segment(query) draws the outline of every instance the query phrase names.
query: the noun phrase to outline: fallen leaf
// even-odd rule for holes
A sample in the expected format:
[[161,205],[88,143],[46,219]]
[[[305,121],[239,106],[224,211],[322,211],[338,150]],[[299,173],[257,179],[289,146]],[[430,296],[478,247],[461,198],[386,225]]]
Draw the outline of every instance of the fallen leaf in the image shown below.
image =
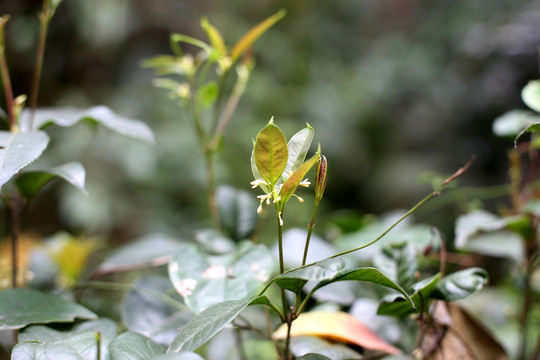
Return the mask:
[[[305,335],[318,336],[323,338],[335,340],[346,343],[357,345],[363,348],[393,354],[401,353],[401,351],[383,340],[365,325],[348,313],[340,312],[311,312],[302,314],[292,323],[291,334],[292,337]],[[287,325],[283,324],[273,335],[273,339],[282,339],[286,338],[287,330]]]
[[422,348],[426,360],[481,360],[485,359],[496,360],[506,360],[508,357],[504,349],[483,325],[470,314],[462,308],[456,303],[450,303],[436,302],[436,310],[433,317],[435,322],[440,326],[428,329],[424,340]]

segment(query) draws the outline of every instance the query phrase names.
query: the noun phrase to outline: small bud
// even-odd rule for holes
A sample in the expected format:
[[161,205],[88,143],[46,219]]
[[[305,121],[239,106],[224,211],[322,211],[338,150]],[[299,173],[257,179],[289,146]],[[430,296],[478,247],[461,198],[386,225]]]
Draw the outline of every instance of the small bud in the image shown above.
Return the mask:
[[316,170],[317,170],[315,182],[315,191],[316,201],[318,204],[322,198],[325,190],[327,178],[327,161],[325,156],[321,155],[316,164]]

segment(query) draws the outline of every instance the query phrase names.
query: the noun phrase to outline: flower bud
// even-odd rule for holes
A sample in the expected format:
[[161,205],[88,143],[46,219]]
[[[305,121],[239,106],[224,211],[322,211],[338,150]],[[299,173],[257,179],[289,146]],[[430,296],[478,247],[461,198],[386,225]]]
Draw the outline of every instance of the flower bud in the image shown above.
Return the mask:
[[316,202],[319,203],[323,196],[326,185],[327,177],[327,160],[325,156],[321,155],[318,160],[316,164],[316,170],[317,170],[315,182],[315,192]]

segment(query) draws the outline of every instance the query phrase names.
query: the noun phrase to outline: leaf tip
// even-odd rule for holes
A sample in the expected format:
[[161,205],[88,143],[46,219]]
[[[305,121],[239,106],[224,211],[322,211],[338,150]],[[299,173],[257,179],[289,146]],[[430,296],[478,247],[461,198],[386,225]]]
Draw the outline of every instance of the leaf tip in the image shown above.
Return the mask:
[[201,19],[201,26],[204,30],[205,29],[209,26],[209,22],[207,17],[206,16],[202,16]]

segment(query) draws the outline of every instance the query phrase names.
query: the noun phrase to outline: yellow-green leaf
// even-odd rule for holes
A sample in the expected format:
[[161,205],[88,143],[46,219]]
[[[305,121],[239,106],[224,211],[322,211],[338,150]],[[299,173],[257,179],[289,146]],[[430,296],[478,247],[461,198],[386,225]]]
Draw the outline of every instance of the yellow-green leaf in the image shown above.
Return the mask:
[[243,53],[247,51],[258,38],[272,26],[278,21],[284,17],[287,12],[283,9],[261,22],[247,32],[234,46],[231,52],[231,56],[232,62],[235,62]]
[[254,146],[254,158],[258,170],[263,179],[269,183],[273,187],[281,176],[287,164],[288,158],[288,150],[286,138],[280,128],[274,123],[272,118],[269,123],[261,130],[257,136]]
[[[339,341],[360,346],[366,349],[381,351],[390,354],[399,354],[401,351],[382,339],[365,325],[350,314],[342,312],[311,312],[301,314],[292,324],[290,334],[292,337],[304,335],[310,335]],[[284,339],[287,335],[287,325],[283,324],[273,335],[273,339]]]
[[218,29],[211,25],[206,17],[203,17],[201,21],[201,26],[205,31],[208,37],[213,48],[218,52],[220,56],[225,56],[227,53],[227,49],[225,43],[221,34]]
[[286,179],[281,189],[280,196],[282,201],[284,205],[293,194],[300,183],[304,178],[309,170],[315,165],[320,156],[320,147],[318,152],[312,157],[306,161],[295,171]]

